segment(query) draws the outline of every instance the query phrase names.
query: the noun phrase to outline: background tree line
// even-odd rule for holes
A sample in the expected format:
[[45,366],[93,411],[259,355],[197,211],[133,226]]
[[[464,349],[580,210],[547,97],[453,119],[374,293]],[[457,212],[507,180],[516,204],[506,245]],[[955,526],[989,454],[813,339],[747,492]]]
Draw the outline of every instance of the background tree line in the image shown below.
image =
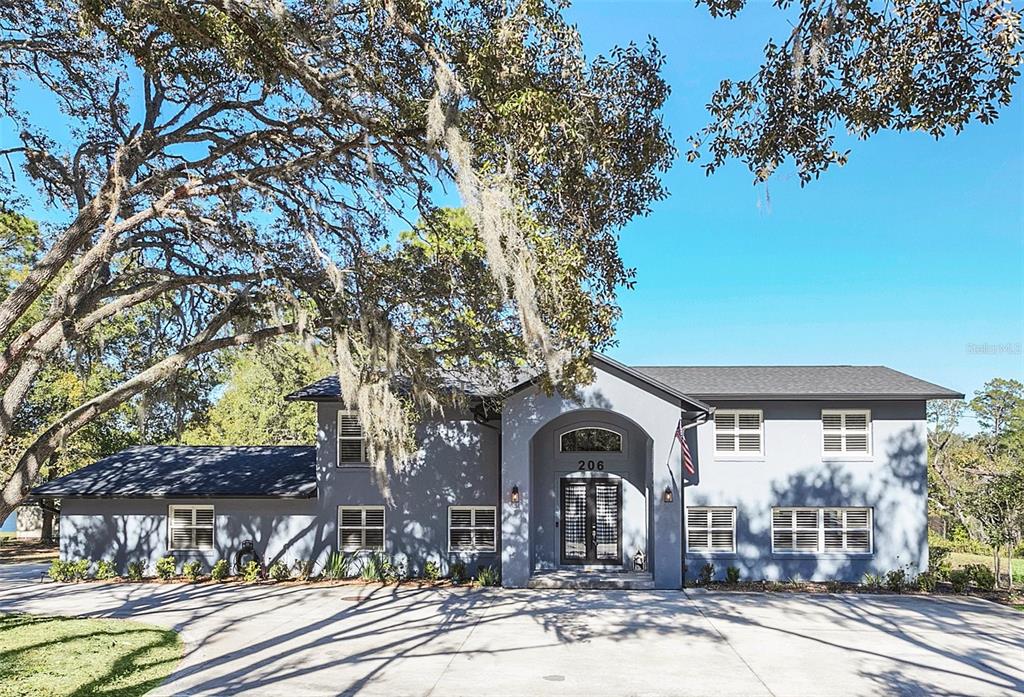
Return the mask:
[[[1024,383],[1011,379],[994,378],[977,391],[969,402],[960,400],[933,401],[928,405],[929,493],[929,512],[932,517],[932,527],[942,538],[933,541],[933,546],[948,541],[960,552],[992,553],[994,570],[998,579],[1001,568],[1001,556],[1005,556],[1009,581],[1013,584],[1013,557],[1024,557],[1024,399]],[[977,419],[978,431],[972,435],[964,435],[958,428],[961,420],[969,410]]]

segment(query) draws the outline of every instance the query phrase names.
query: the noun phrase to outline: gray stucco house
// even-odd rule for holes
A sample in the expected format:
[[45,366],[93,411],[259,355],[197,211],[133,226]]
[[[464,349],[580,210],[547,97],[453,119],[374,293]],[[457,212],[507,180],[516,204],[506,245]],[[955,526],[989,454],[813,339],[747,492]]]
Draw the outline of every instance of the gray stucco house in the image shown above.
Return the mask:
[[[472,409],[421,423],[416,458],[391,479],[391,501],[384,498],[366,463],[358,414],[345,409],[336,378],[326,378],[287,397],[316,402],[318,426],[316,447],[135,447],[33,490],[35,495],[62,499],[61,555],[65,558],[111,559],[121,568],[135,558],[152,564],[164,554],[211,563],[232,556],[249,539],[264,561],[325,560],[334,551],[361,554],[380,549],[416,574],[429,559],[446,568],[459,559],[469,567],[499,566],[504,586],[522,587],[561,569],[631,571],[639,551],[645,559],[651,585],[677,589],[710,559],[720,577],[728,566],[738,566],[746,579],[861,579],[866,572],[880,573],[902,566],[921,571],[928,565],[925,401],[963,395],[885,367],[629,367],[595,354],[596,381],[581,390],[577,401],[546,393],[529,380],[508,391],[497,415]],[[677,434],[684,436],[694,471],[687,470]]]

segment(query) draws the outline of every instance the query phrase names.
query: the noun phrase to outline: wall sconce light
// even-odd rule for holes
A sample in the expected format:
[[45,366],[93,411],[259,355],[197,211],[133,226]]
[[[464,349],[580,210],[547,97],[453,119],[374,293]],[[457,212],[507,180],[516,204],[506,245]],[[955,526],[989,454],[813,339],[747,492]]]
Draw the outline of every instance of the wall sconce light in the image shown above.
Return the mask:
[[520,500],[520,494],[518,486],[514,485],[511,490],[510,496],[510,500],[512,504],[518,504]]
[[663,493],[663,503],[673,503],[673,492],[671,486],[666,486],[666,487]]

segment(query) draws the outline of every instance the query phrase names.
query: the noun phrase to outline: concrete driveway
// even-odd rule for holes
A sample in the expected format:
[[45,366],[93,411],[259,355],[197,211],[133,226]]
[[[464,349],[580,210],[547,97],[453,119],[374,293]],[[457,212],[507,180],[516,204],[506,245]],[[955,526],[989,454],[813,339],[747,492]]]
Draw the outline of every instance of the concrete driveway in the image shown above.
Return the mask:
[[158,694],[389,695],[669,695],[1009,695],[1024,691],[1024,614],[979,600],[885,596],[807,596],[654,591],[428,590],[384,588],[275,586],[39,584],[38,573],[0,568],[0,611],[125,617],[176,628],[186,641],[186,658]]

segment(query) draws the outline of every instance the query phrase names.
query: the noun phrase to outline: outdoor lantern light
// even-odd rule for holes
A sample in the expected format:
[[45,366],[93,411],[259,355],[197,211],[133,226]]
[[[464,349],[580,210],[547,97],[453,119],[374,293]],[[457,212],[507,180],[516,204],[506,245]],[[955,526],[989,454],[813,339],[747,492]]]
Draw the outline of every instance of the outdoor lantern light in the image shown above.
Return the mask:
[[519,489],[517,485],[514,485],[511,490],[510,499],[511,503],[515,504],[519,503],[520,497]]
[[663,495],[663,503],[669,503],[673,502],[673,492],[670,486],[666,486]]

